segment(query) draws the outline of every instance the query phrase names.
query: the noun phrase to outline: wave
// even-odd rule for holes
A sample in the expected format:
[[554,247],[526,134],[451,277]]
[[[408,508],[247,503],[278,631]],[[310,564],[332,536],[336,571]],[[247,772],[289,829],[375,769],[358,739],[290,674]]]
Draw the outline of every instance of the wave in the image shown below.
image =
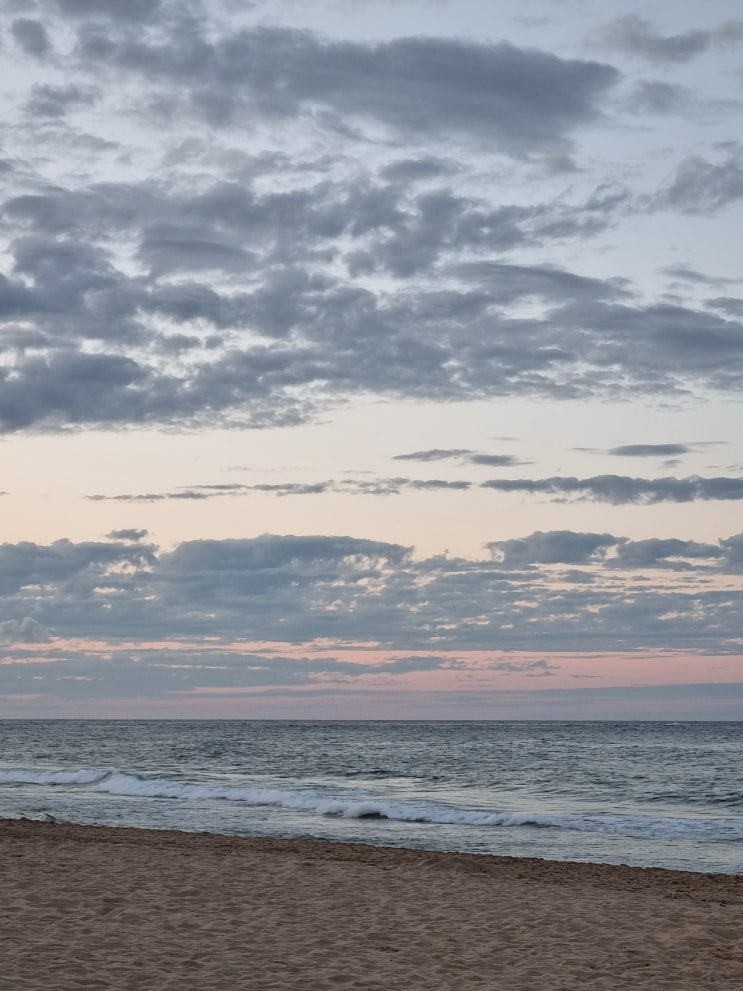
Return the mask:
[[660,804],[677,803],[705,808],[711,806],[733,809],[743,808],[743,793],[737,791],[720,794],[712,792],[701,791],[697,793],[688,795],[681,791],[667,791],[657,793],[646,798],[647,802]]
[[0,783],[51,786],[78,786],[81,790],[114,796],[198,802],[224,801],[249,806],[267,806],[310,814],[354,820],[370,819],[441,826],[492,828],[509,828],[514,827],[565,830],[633,837],[717,840],[743,840],[743,818],[691,818],[621,814],[603,811],[551,813],[464,808],[460,806],[427,800],[395,799],[333,793],[313,788],[268,787],[251,785],[200,783],[137,774],[129,771],[92,769],[62,770],[33,770],[17,768],[0,770]]
[[394,771],[381,768],[373,768],[369,769],[350,769],[343,772],[343,777],[348,778],[396,778],[400,776],[399,771]]
[[13,784],[60,785],[80,784],[88,785],[103,779],[109,772],[101,770],[87,769],[69,770],[34,770],[19,768],[0,769],[0,783]]

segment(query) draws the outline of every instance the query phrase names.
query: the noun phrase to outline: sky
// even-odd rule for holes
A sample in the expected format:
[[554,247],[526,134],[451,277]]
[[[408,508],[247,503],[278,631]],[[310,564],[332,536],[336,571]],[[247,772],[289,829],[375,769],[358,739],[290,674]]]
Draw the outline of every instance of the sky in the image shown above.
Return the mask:
[[571,0],[4,0],[0,24],[0,464],[0,717],[587,719],[743,719],[743,74],[743,14],[734,0],[648,0],[643,6]]

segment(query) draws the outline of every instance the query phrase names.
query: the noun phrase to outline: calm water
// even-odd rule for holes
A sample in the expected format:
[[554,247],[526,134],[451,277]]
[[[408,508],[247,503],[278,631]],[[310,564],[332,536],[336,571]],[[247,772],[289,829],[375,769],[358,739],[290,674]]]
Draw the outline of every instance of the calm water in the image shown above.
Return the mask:
[[262,836],[309,837],[387,845],[735,873],[743,872],[743,723],[469,722],[102,721],[10,721],[0,721],[0,816]]

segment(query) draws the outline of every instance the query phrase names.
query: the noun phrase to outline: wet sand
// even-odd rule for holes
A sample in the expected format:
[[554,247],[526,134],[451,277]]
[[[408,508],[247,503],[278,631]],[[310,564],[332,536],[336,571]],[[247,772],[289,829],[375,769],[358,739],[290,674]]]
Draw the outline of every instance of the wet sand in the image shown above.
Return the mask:
[[318,991],[336,988],[412,991],[455,989],[538,991],[645,989],[739,991],[743,986],[743,877],[387,849],[319,842],[243,839],[207,835],[0,820],[0,989],[6,991],[104,989]]

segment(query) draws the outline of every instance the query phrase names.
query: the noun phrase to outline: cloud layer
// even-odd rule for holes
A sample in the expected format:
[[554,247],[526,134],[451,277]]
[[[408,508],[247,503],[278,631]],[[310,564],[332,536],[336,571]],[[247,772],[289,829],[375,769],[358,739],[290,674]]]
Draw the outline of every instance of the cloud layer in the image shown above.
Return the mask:
[[[743,651],[739,620],[743,603],[743,535],[708,544],[678,539],[634,541],[607,533],[552,531],[488,544],[489,556],[478,561],[438,556],[422,560],[400,545],[342,537],[265,536],[241,540],[193,540],[165,553],[138,537],[97,543],[7,544],[0,547],[1,633],[7,648],[0,666],[3,694],[33,688],[31,678],[83,677],[69,689],[85,691],[89,676],[95,689],[154,664],[166,685],[184,679],[198,685],[304,683],[323,672],[349,677],[431,670],[456,665],[457,653],[492,651],[621,651],[658,648],[723,654]],[[332,655],[345,646],[388,651],[387,660],[348,665]],[[281,652],[313,642],[328,644],[326,660],[296,663]],[[522,661],[513,660],[520,672],[549,676],[548,662],[522,669]],[[267,654],[255,648],[260,642],[275,645]]]
[[[2,335],[0,430],[6,432],[134,426],[289,425],[306,421],[330,404],[370,395],[410,399],[472,400],[485,397],[530,396],[559,400],[736,391],[743,372],[743,328],[738,310],[642,301],[625,279],[589,277],[549,263],[525,263],[509,255],[593,238],[626,215],[642,210],[712,213],[741,195],[739,151],[716,163],[696,155],[678,162],[675,178],[648,198],[606,181],[574,197],[549,193],[537,200],[506,177],[510,159],[526,170],[569,171],[577,140],[585,128],[607,119],[622,74],[611,64],[507,44],[415,36],[381,42],[340,40],[277,25],[223,19],[196,4],[97,4],[50,1],[10,23],[9,57],[34,68],[11,86],[2,210],[7,264],[0,276]],[[679,42],[656,38],[642,21],[624,18],[607,35],[644,52],[682,52],[736,38],[737,22]],[[81,164],[51,175],[50,160]],[[194,128],[209,129],[213,141],[193,137]],[[91,130],[105,118],[122,126]],[[485,162],[495,175],[483,181]]]
[[[3,127],[0,145],[0,428],[8,476],[2,491],[7,543],[0,545],[0,693],[11,700],[40,694],[65,699],[176,697],[180,693],[380,691],[451,685],[475,698],[478,685],[570,685],[564,654],[612,658],[693,654],[699,680],[714,681],[700,657],[731,665],[740,652],[742,537],[710,539],[710,517],[730,533],[743,488],[736,417],[743,378],[743,297],[736,263],[743,176],[738,79],[743,21],[660,5],[649,20],[614,7],[596,11],[537,0],[527,20],[521,3],[391,4],[370,6],[209,0],[12,0],[0,13]],[[709,463],[714,444],[726,463]]]

